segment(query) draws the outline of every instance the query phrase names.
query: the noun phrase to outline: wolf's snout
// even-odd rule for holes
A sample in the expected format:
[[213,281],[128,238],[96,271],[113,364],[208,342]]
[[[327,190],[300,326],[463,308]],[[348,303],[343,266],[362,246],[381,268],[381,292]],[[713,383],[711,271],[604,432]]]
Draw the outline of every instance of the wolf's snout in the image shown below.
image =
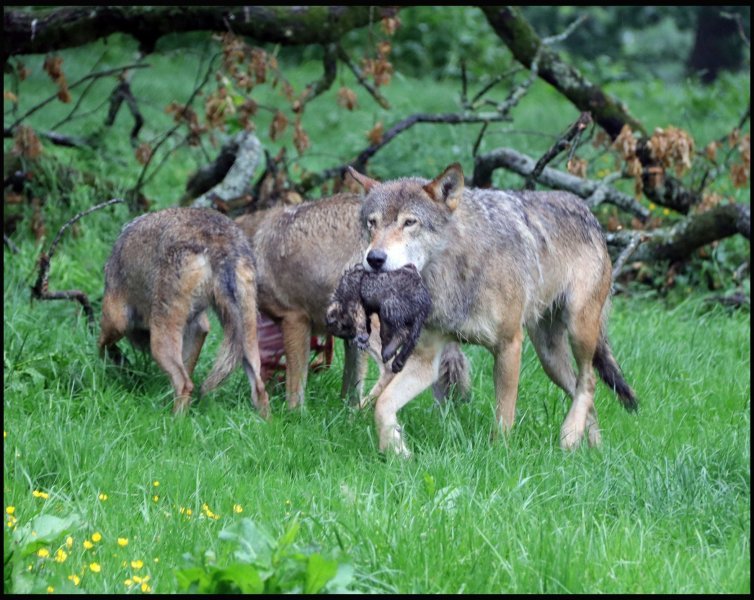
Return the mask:
[[376,249],[372,249],[367,255],[367,262],[374,271],[379,271],[387,260],[387,255],[385,251]]

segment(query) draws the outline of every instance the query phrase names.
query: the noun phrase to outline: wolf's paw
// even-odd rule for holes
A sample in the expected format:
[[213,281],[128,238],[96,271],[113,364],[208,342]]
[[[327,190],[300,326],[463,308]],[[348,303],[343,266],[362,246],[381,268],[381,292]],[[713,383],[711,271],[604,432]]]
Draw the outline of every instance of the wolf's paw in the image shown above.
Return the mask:
[[578,430],[570,426],[564,425],[560,434],[560,445],[563,450],[571,451],[577,449],[581,442],[583,436],[583,432],[578,432]]
[[356,336],[355,340],[357,347],[360,351],[364,351],[368,350],[369,346],[369,334],[365,333],[362,333]]
[[602,442],[601,434],[599,426],[597,424],[588,427],[587,437],[588,443],[590,447],[597,447],[601,446]]
[[391,369],[393,373],[398,373],[403,369],[405,362],[399,358],[397,358],[392,361]]

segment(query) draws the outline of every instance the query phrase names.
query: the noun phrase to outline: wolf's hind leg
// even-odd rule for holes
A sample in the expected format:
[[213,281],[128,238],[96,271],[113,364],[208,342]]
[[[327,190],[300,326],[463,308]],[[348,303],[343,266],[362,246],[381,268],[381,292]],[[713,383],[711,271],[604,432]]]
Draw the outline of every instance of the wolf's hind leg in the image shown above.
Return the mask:
[[183,336],[183,361],[186,369],[190,377],[192,376],[202,348],[207,335],[210,329],[210,323],[206,311],[205,310],[186,325]]

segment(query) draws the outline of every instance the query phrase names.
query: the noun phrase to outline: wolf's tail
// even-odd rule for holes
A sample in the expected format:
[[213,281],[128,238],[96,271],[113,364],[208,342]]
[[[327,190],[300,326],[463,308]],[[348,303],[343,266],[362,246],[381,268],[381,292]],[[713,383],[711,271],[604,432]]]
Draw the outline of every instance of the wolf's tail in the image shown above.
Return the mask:
[[438,380],[433,385],[433,394],[437,402],[442,403],[449,397],[453,397],[462,401],[468,401],[471,395],[470,374],[469,362],[458,343],[451,343],[446,345],[441,357]]
[[[249,292],[244,285],[240,285],[237,277],[235,261],[228,260],[221,263],[215,275],[214,282],[214,298],[216,310],[223,329],[224,336],[214,366],[204,382],[201,389],[202,395],[216,388],[238,365],[244,356],[244,343],[245,331],[244,310],[248,308]],[[256,318],[255,299],[251,297],[253,313]]]
[[624,408],[629,411],[635,411],[638,407],[638,400],[633,390],[627,383],[623,377],[622,372],[613,355],[606,336],[603,333],[600,337],[593,360],[593,365],[597,371],[602,380],[615,392]]

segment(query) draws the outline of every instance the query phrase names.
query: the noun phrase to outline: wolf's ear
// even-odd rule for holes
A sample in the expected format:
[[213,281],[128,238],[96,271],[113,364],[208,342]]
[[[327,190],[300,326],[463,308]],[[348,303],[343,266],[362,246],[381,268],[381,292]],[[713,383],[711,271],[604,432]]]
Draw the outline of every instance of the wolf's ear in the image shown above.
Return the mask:
[[353,168],[349,164],[348,171],[353,178],[363,187],[365,192],[368,193],[373,187],[379,183],[379,182],[367,176],[360,173]]
[[453,163],[440,175],[429,183],[423,188],[432,199],[439,202],[444,202],[452,212],[456,209],[463,193],[464,187],[464,177],[461,165],[458,163]]

